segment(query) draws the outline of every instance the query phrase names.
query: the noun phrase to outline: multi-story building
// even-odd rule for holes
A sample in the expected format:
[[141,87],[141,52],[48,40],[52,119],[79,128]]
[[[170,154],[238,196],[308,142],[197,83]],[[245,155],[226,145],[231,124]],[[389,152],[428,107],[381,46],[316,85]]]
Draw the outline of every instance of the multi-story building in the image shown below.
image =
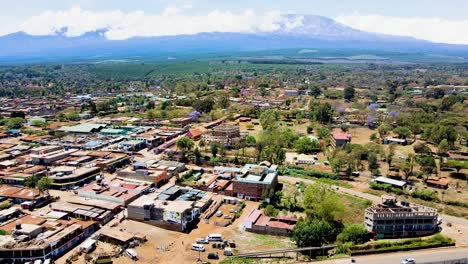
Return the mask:
[[398,202],[396,198],[392,196],[382,196],[382,203],[379,204],[366,209],[364,222],[367,229],[378,237],[380,238],[393,237],[410,237],[427,235],[435,233],[439,228],[441,221],[438,214],[437,209],[418,205],[414,205],[407,202],[401,201]]
[[267,199],[273,194],[277,184],[278,180],[278,170],[277,165],[273,165],[269,166],[252,164],[246,164],[242,169],[235,177],[232,181],[232,191],[233,195],[243,199],[250,200],[256,200]]
[[332,148],[338,148],[343,146],[351,142],[352,136],[350,133],[346,133],[338,130],[333,130],[330,136],[331,138],[330,144],[331,143]]
[[241,134],[239,127],[235,125],[228,124],[224,124],[212,128],[202,135],[202,139],[208,143],[215,142],[223,145],[227,147],[232,147],[241,142],[245,139],[246,135]]

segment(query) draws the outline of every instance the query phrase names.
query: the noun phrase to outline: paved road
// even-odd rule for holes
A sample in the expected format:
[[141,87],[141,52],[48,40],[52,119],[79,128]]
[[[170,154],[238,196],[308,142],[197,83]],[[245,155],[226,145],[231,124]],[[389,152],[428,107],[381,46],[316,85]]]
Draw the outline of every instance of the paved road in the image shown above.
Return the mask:
[[[441,214],[441,217],[443,222],[442,229],[442,233],[448,236],[456,239],[457,245],[462,246],[468,246],[468,219]],[[344,193],[372,201],[374,203],[381,203],[381,197],[367,193],[332,185],[332,188],[336,189],[339,192]],[[297,182],[303,182],[306,184],[311,184],[315,182],[309,179],[305,179],[288,176],[280,176],[280,180],[294,184]],[[450,227],[446,224],[450,223]]]
[[[396,253],[382,254],[359,256],[354,257],[356,264],[399,264],[405,258],[414,258],[418,264],[423,263],[427,263],[457,259],[468,258],[468,250],[465,248],[441,248],[439,249],[433,249],[413,251],[401,252]],[[347,264],[351,263],[351,258],[344,258],[342,259],[331,260],[316,262],[322,264]]]

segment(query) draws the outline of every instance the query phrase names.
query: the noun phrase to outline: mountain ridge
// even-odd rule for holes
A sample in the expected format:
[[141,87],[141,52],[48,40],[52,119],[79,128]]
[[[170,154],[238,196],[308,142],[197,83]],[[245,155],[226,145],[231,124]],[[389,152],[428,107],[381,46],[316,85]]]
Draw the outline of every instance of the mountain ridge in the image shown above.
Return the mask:
[[277,22],[275,30],[250,33],[234,32],[205,32],[189,35],[157,36],[148,37],[142,36],[137,36],[122,40],[114,40],[106,38],[106,33],[111,29],[107,28],[91,31],[75,37],[66,36],[67,28],[61,28],[52,35],[35,36],[22,32],[13,33],[0,37],[0,61],[7,62],[35,60],[39,61],[44,60],[76,59],[97,56],[123,57],[131,55],[164,54],[191,54],[213,52],[232,52],[300,48],[370,49],[403,52],[438,52],[468,55],[468,45],[460,45],[435,43],[410,37],[388,35],[358,30],[342,24],[326,17],[312,15],[290,14],[284,16]]

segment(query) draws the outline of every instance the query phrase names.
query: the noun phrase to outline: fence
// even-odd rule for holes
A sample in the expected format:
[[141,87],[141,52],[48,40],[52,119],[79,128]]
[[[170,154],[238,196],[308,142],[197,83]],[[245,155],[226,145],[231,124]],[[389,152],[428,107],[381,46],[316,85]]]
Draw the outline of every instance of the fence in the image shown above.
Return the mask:
[[464,258],[462,259],[447,260],[443,261],[429,262],[425,262],[422,264],[467,264],[468,262],[468,258]]

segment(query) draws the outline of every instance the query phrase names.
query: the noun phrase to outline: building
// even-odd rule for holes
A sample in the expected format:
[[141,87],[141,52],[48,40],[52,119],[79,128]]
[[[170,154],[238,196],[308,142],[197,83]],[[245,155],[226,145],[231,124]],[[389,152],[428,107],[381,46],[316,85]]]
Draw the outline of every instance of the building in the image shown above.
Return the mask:
[[17,218],[11,219],[0,226],[0,229],[4,230],[8,233],[0,237],[0,255],[3,263],[32,263],[37,260],[41,260],[41,262],[48,260],[55,260],[79,244],[92,234],[93,234],[98,227],[95,221],[62,220],[50,220],[40,217],[28,215],[24,215]]
[[378,177],[373,181],[380,184],[388,184],[392,186],[393,187],[397,188],[404,189],[406,185],[406,182],[392,179],[391,178],[383,177]]
[[284,90],[283,95],[286,96],[298,96],[299,94],[299,90],[295,89],[291,89],[287,90]]
[[120,179],[115,179],[108,183],[103,181],[99,183],[92,183],[88,184],[77,190],[77,194],[81,197],[101,200],[113,202],[126,206],[137,198],[142,194],[147,192],[151,185],[145,183],[127,182]]
[[278,182],[278,169],[277,165],[273,165],[269,166],[252,164],[246,164],[242,169],[235,177],[232,181],[232,189],[233,195],[239,198],[250,200],[255,200],[268,199],[274,193],[276,186]]
[[401,201],[398,202],[396,198],[392,196],[382,196],[382,203],[379,204],[366,209],[364,223],[366,228],[373,233],[379,238],[409,237],[429,235],[438,231],[441,220],[436,209],[418,205],[413,205],[407,202]]
[[191,201],[175,200],[176,201],[164,200],[158,200],[153,196],[143,196],[128,205],[127,210],[128,218],[131,219],[151,224],[160,227],[171,230],[183,232],[188,230],[190,225],[196,218],[197,213],[194,206],[195,202]]
[[119,143],[119,149],[121,149],[127,151],[138,151],[146,147],[146,142],[143,140],[142,140],[133,139],[129,140]]
[[388,137],[383,140],[384,145],[385,144],[390,144],[392,143],[405,146],[405,145],[409,144],[408,143],[406,139],[401,139],[392,137]]
[[214,142],[224,145],[226,147],[232,147],[240,143],[244,140],[247,135],[240,132],[239,126],[228,124],[224,124],[212,128],[202,135],[202,139],[209,144],[209,143]]
[[92,181],[96,176],[100,174],[100,168],[96,167],[80,167],[64,166],[60,166],[54,168],[50,170],[49,178],[53,180],[51,188],[69,188],[75,186],[80,186],[87,182]]
[[52,165],[53,163],[63,159],[69,156],[73,153],[78,151],[78,149],[73,149],[65,150],[61,148],[60,149],[55,151],[49,152],[42,152],[42,154],[31,154],[32,162],[33,164],[40,165]]
[[170,123],[178,126],[183,127],[188,125],[192,123],[192,118],[188,117],[184,117],[186,118],[175,118],[170,120]]
[[66,133],[71,134],[81,135],[86,134],[96,133],[100,131],[108,125],[104,124],[101,124],[85,123],[83,124],[79,124],[72,126],[64,126],[58,129],[57,131]]
[[342,132],[341,130],[333,130],[330,136],[331,138],[331,142],[330,140],[331,145],[333,148],[337,148],[342,147],[348,143],[350,143],[352,138],[352,135],[349,133]]
[[269,217],[265,215],[258,209],[254,208],[249,214],[244,221],[244,226],[246,231],[255,233],[272,235],[285,236],[291,236],[297,223],[297,219],[288,218],[282,217]]

